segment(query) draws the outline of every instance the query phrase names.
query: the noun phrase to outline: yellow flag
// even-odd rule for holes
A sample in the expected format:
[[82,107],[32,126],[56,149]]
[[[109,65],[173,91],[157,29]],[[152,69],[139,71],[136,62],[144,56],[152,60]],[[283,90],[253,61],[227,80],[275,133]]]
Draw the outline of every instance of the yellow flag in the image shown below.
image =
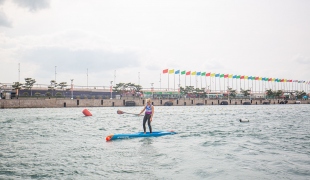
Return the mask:
[[174,73],[174,69],[170,70],[169,69],[169,74],[173,74]]

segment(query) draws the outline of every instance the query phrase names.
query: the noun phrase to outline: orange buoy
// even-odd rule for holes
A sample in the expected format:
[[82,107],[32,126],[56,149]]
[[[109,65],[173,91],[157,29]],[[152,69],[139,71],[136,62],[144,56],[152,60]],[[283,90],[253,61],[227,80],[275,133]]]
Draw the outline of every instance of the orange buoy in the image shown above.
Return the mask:
[[106,139],[106,141],[110,141],[111,140],[111,136],[107,136]]
[[86,109],[85,109],[82,111],[85,116],[92,116],[92,114]]

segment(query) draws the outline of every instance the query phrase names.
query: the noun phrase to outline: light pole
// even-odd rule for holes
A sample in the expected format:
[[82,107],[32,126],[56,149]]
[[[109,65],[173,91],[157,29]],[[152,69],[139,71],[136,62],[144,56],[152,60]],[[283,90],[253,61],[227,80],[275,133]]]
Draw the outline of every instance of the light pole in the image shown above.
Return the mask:
[[140,85],[140,72],[138,72],[138,85]]
[[180,84],[178,84],[178,100],[180,97]]
[[251,100],[252,87],[250,87],[250,102]]
[[56,70],[57,66],[55,66],[55,83],[56,81],[56,73],[57,75]]
[[110,89],[111,95],[110,99],[112,99],[112,85],[113,81],[110,81]]
[[75,79],[71,79],[71,99],[73,99],[73,80]]
[[87,90],[88,88],[88,67],[87,69]]
[[153,91],[153,84],[155,83],[151,83],[151,88],[152,94],[152,98],[154,98]]
[[2,87],[2,84],[0,82],[0,99],[2,99],[2,89],[1,91]]

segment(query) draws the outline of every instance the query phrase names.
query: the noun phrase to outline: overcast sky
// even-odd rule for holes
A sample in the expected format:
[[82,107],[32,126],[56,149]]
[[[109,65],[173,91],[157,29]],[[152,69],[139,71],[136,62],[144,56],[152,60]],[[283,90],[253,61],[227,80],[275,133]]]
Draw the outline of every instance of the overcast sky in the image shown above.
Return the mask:
[[[46,84],[55,79],[55,65],[56,67],[56,81],[70,83],[70,79],[74,79],[74,84],[94,86],[108,86],[116,73],[116,83],[125,82],[140,83],[144,87],[150,87],[153,82],[155,87],[159,87],[161,73],[161,86],[165,87],[168,83],[167,74],[162,74],[163,69],[169,69],[208,72],[302,80],[310,81],[310,0],[302,0],[185,0],[59,0],[0,0],[0,83],[10,83],[18,81],[24,82],[24,78],[34,78],[40,84]],[[170,74],[170,85],[174,77]],[[18,71],[20,62],[20,76]],[[184,75],[181,79],[183,84]]]

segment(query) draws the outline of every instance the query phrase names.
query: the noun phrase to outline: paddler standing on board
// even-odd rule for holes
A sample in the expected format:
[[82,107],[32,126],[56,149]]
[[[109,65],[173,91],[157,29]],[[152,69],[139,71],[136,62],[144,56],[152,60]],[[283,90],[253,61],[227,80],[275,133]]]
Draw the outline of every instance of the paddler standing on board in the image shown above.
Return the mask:
[[146,132],[146,127],[145,125],[147,120],[148,124],[148,125],[150,133],[152,133],[152,129],[151,124],[152,118],[154,114],[154,107],[151,103],[151,99],[148,99],[146,100],[147,104],[138,115],[142,114],[145,110],[145,114],[143,119],[143,123],[144,135]]

